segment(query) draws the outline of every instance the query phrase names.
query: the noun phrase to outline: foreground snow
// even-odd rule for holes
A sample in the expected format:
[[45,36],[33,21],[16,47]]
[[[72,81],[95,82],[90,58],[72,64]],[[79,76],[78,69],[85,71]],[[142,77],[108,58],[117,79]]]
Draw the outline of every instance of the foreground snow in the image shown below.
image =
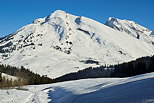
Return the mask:
[[154,73],[147,73],[149,74],[145,74],[137,76],[126,78],[107,78],[87,79],[64,82],[59,83],[42,85],[34,86],[26,86],[25,88],[29,89],[27,90],[14,90],[16,89],[8,90],[0,90],[0,103],[153,103],[154,101]]

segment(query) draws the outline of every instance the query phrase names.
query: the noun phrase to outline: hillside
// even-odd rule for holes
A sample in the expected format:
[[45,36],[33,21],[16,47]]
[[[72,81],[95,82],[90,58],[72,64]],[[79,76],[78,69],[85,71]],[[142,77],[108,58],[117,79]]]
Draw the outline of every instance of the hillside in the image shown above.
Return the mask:
[[29,86],[25,86],[24,88],[29,90],[18,90],[14,89],[10,90],[0,90],[0,102],[3,103],[13,102],[18,103],[48,103],[77,103],[116,103],[114,102],[123,103],[153,103],[154,101],[154,96],[153,98],[154,92],[154,86],[153,88],[154,82],[154,73],[147,73],[149,74],[144,74],[132,77],[124,78],[107,78],[87,79],[72,81],[59,83],[42,85],[33,86],[33,85]]
[[77,72],[75,72],[63,75],[63,76],[56,78],[57,80],[64,81],[74,80],[90,78],[109,78],[114,77],[112,78],[119,77],[128,77],[137,75],[141,74],[154,72],[154,56],[150,57],[145,57],[139,58],[135,60],[129,62],[125,62],[120,64],[105,66],[93,67],[86,68]]

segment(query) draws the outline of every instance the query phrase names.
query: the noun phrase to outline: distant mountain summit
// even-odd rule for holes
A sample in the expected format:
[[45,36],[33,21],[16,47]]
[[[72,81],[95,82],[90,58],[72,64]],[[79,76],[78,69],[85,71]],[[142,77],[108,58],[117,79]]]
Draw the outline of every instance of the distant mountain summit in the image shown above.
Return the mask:
[[125,20],[121,20],[116,18],[110,17],[105,24],[106,25],[117,30],[128,34],[136,38],[144,41],[151,44],[154,44],[154,36],[152,35],[153,33],[152,31],[138,24],[133,21]]
[[[16,31],[16,32],[0,39],[0,62],[6,64],[14,66],[22,66],[42,75],[46,75],[52,78],[55,78],[63,75],[67,73],[75,72],[91,66],[94,67],[102,65],[108,65],[120,63],[125,62],[144,56],[149,56],[154,54],[154,46],[150,44],[150,39],[146,40],[141,39],[144,32],[149,39],[151,31],[140,26],[136,26],[136,28],[131,30],[132,35],[128,35],[129,32],[121,32],[122,29],[119,31],[93,20],[82,16],[75,16],[65,12],[65,11],[58,10],[46,17],[37,19],[32,22],[32,24],[29,24]],[[141,36],[137,40],[137,34],[134,32],[138,30],[140,30],[139,33],[142,31]],[[121,28],[127,28],[128,25],[120,25]],[[114,20],[108,20],[107,24],[115,24],[110,22]],[[133,26],[138,24],[132,23]],[[130,31],[130,28],[127,29]]]

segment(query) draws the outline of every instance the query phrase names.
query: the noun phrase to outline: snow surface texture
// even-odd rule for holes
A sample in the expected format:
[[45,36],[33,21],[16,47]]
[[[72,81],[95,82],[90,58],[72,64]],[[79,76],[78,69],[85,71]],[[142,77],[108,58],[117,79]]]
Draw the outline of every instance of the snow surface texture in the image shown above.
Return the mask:
[[8,90],[0,90],[0,103],[154,103],[154,73],[147,73],[149,74],[144,74],[132,77],[126,78],[107,78],[87,79],[73,81],[69,81],[60,83],[41,85],[33,86],[34,85],[23,87],[29,90],[23,91],[25,90],[14,90],[16,89]]
[[110,27],[120,31],[128,34],[138,39],[142,40],[146,42],[154,45],[154,40],[153,31],[151,31],[148,29],[138,24],[133,21],[125,20],[121,20],[116,18],[110,17],[105,24],[106,25]]
[[[23,66],[30,69],[34,72],[42,75],[46,75],[52,78],[55,78],[71,72],[76,72],[83,69],[87,67],[94,67],[105,64],[107,65],[120,63],[130,61],[137,58],[144,56],[150,56],[154,54],[154,46],[150,44],[139,39],[137,39],[127,34],[113,29],[105,25],[91,19],[81,16],[76,16],[72,15],[60,10],[58,10],[53,13],[47,17],[34,20],[32,24],[27,25],[23,27],[14,33],[5,37],[0,39],[0,62],[4,64],[9,64],[15,66]],[[99,64],[93,63],[86,63],[81,61],[91,60],[100,62]]]

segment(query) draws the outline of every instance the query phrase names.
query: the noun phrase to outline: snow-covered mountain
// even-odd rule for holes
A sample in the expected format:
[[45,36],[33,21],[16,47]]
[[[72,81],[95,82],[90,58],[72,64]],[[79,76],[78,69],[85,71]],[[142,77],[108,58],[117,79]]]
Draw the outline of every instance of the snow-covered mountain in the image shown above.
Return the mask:
[[[92,66],[97,66],[107,64],[107,65],[111,64],[115,64],[128,61],[144,56],[154,55],[154,46],[142,40],[134,38],[126,33],[119,31],[113,29],[105,25],[91,19],[81,16],[76,16],[72,15],[60,10],[58,10],[53,13],[45,18],[41,18],[34,20],[32,24],[27,25],[23,27],[14,33],[0,39],[0,62],[5,64],[9,64],[15,66],[23,66],[31,70],[36,73],[43,75],[47,75],[52,78],[55,78],[71,72],[75,72],[84,68]],[[146,33],[151,32],[147,30]]]
[[138,39],[142,40],[146,42],[154,45],[154,39],[153,32],[150,30],[138,24],[133,21],[125,20],[121,20],[116,18],[110,17],[105,24],[106,25],[110,27],[120,31],[128,34],[136,38],[137,39]]
[[0,103],[154,103],[154,77],[154,73],[147,73],[149,74],[144,74],[132,77],[124,78],[105,78],[85,79],[73,81],[70,81],[52,84],[40,85],[36,85],[24,86],[25,90],[18,90],[14,89],[6,90],[0,90]]

